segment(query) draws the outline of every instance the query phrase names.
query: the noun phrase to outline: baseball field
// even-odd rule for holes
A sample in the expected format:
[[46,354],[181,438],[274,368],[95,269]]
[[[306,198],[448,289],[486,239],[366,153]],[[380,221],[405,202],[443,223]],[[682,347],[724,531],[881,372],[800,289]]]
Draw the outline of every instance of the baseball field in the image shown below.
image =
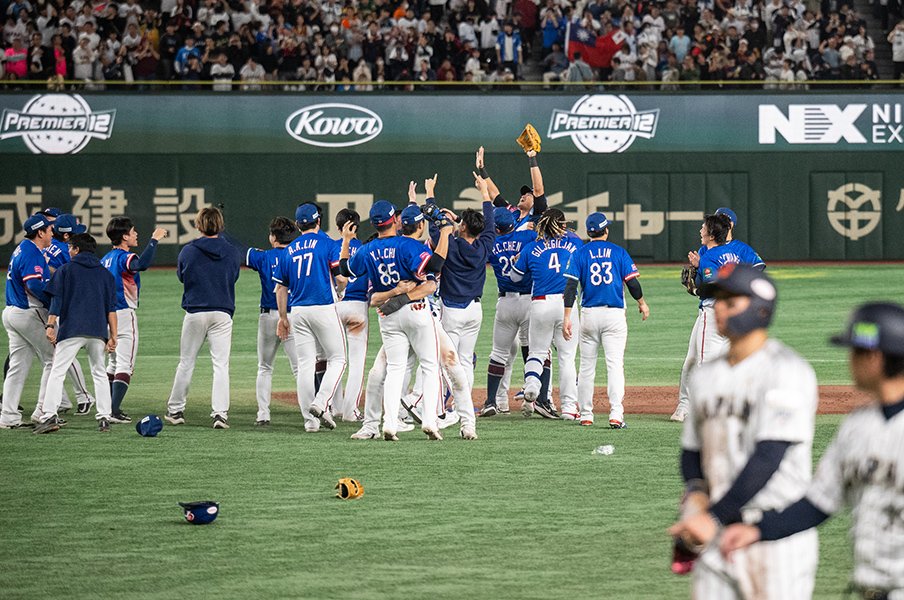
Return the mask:
[[[305,435],[297,406],[289,401],[294,386],[286,358],[279,356],[273,388],[280,393],[270,428],[254,428],[258,277],[246,270],[239,280],[232,352],[232,405],[228,432],[209,428],[210,360],[201,351],[183,427],[166,427],[157,438],[141,438],[130,425],[115,425],[111,435],[97,434],[93,418],[68,416],[69,424],[55,435],[35,436],[27,430],[0,431],[0,597],[219,598],[687,598],[690,581],[669,573],[670,541],[664,530],[674,519],[681,487],[678,466],[680,427],[663,414],[632,414],[632,388],[626,396],[628,430],[609,430],[601,417],[593,428],[511,414],[478,421],[479,441],[465,442],[450,434],[442,443],[429,443],[418,431],[401,435],[401,444],[349,441],[356,424],[340,423],[337,431]],[[825,338],[840,328],[849,309],[863,300],[904,298],[904,266],[820,265],[769,267],[779,289],[778,313],[771,333],[803,354],[815,368],[821,386],[849,385],[845,352],[830,347]],[[662,412],[670,411],[695,312],[695,302],[678,283],[680,267],[641,267],[642,284],[653,315],[645,324],[630,307],[626,371],[628,386],[644,386],[644,395],[661,395]],[[142,275],[138,365],[123,408],[134,417],[164,412],[178,358],[181,288],[172,270],[158,270]],[[841,597],[851,569],[846,513],[822,526],[816,598]],[[484,322],[478,346],[477,387],[484,385],[496,292],[491,274],[483,300]],[[210,526],[192,526],[183,521],[177,502],[208,499],[221,502],[221,516]],[[333,497],[333,485],[342,475],[359,479],[366,489],[363,498],[345,503]],[[817,417],[814,460],[824,451],[841,418],[835,414]],[[24,396],[27,416],[37,395],[39,371],[34,367]],[[372,320],[370,359],[379,347],[379,334]],[[610,457],[590,454],[603,443],[616,447]],[[599,368],[597,385],[605,386],[605,369]],[[475,405],[482,405],[483,389],[476,389]]]

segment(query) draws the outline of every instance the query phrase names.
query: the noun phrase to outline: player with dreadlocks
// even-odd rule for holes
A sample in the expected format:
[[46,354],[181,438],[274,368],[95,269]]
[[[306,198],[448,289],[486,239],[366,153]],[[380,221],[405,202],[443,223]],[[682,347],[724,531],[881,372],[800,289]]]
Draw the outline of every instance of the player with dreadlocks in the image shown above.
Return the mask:
[[555,342],[559,361],[559,384],[561,408],[564,420],[576,420],[579,416],[577,405],[576,370],[575,361],[578,342],[575,338],[565,339],[562,328],[564,313],[564,293],[566,285],[565,271],[571,256],[583,243],[579,237],[567,228],[567,222],[562,210],[553,208],[545,211],[536,222],[537,240],[524,245],[511,274],[512,281],[517,282],[529,274],[533,281],[531,295],[529,345],[528,359],[525,365],[525,400],[521,411],[528,417],[535,410],[543,416],[549,418],[558,418],[551,401],[538,400],[541,387],[541,376],[544,365],[550,360],[550,348]]

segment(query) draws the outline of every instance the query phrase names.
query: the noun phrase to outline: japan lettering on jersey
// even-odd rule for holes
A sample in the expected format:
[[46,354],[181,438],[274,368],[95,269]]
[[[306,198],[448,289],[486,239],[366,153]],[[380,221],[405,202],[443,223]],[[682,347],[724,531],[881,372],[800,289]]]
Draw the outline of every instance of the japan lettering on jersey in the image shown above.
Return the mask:
[[[367,277],[350,277],[346,286],[342,300],[345,301],[367,301],[368,285],[368,281]],[[331,268],[337,267],[340,261],[339,257],[341,252],[342,240],[335,240],[333,251],[331,255]],[[356,239],[352,239],[350,243],[350,258],[355,256],[358,250],[362,247],[362,243]]]
[[[709,249],[700,258],[696,279],[698,289],[703,283],[708,283],[716,279],[719,268],[727,264],[740,264],[742,261],[740,256],[727,244],[723,244]],[[702,307],[713,306],[715,302],[715,298],[702,298],[700,305]]]
[[639,276],[636,266],[626,250],[621,247],[606,241],[591,241],[577,250],[571,257],[566,269],[565,277],[578,281],[581,286],[581,307],[597,307],[604,306],[616,308],[624,308],[624,283]]
[[289,288],[288,306],[310,306],[335,304],[336,298],[330,267],[330,256],[335,241],[322,232],[304,233],[286,247],[280,261],[273,269],[273,280]]
[[137,255],[119,248],[114,248],[101,259],[103,265],[114,277],[116,288],[116,310],[121,310],[129,308],[136,309],[138,305],[140,286],[140,273],[129,271],[129,266],[133,261],[138,259]]
[[583,245],[582,240],[571,231],[561,237],[553,240],[537,240],[524,246],[512,271],[525,275],[530,274],[533,279],[532,296],[563,294],[566,285],[565,276],[565,271],[572,254]]
[[12,255],[8,266],[5,296],[7,306],[14,306],[24,309],[31,307],[44,307],[43,303],[26,291],[26,284],[29,280],[38,279],[46,282],[49,278],[49,271],[45,256],[32,240],[24,239],[15,250]]
[[57,239],[53,238],[49,247],[44,250],[44,254],[52,273],[62,266],[71,260],[69,252],[68,244]]
[[517,256],[525,245],[536,240],[536,233],[530,229],[529,230],[515,231],[496,237],[490,258],[490,263],[496,276],[499,292],[504,293],[509,292],[530,293],[532,288],[532,276],[526,273],[522,280],[516,283],[511,280],[511,271],[515,264]]
[[[742,241],[733,239],[727,242],[724,246],[728,248],[739,257],[742,264],[749,264],[755,266],[761,266],[765,269],[765,262],[754,249]],[[705,246],[701,246],[697,253],[702,257],[708,250]]]
[[245,258],[247,266],[258,273],[261,284],[261,290],[260,307],[276,311],[277,307],[275,291],[278,284],[273,281],[273,273],[276,267],[286,254],[284,248],[273,248],[266,250],[262,250],[250,247]]
[[427,278],[426,266],[433,252],[424,243],[405,236],[397,236],[376,239],[362,246],[349,262],[349,269],[356,277],[369,278],[374,293],[392,290],[401,280],[423,281]]

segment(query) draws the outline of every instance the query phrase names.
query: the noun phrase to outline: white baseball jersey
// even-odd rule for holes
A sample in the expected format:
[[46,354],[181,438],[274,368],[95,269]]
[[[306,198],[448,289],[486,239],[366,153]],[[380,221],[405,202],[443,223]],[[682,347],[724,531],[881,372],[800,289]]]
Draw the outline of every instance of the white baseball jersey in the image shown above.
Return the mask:
[[836,513],[845,502],[852,506],[852,531],[854,547],[854,582],[863,587],[904,591],[904,468],[904,413],[899,413],[887,420],[877,403],[855,411],[843,421],[835,438],[822,458],[807,495],[809,501],[826,514]]

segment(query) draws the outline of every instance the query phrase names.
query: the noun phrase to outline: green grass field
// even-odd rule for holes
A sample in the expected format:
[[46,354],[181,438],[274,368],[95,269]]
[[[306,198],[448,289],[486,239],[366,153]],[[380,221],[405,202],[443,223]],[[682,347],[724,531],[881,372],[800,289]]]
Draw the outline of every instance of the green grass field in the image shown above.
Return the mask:
[[[512,416],[480,423],[477,443],[451,439],[431,445],[418,433],[403,434],[401,444],[349,441],[355,425],[340,423],[338,431],[304,435],[297,407],[277,405],[270,430],[254,429],[257,313],[257,277],[245,271],[240,279],[231,364],[233,396],[229,431],[209,430],[210,361],[203,353],[196,368],[185,428],[168,427],[155,439],[140,438],[131,426],[115,426],[112,435],[96,434],[93,419],[75,417],[56,435],[34,436],[24,430],[0,432],[0,553],[5,559],[0,575],[0,597],[276,598],[397,598],[687,598],[689,580],[669,574],[670,543],[664,531],[674,518],[681,485],[677,467],[679,428],[659,415],[629,417],[631,429],[615,431]],[[852,306],[867,299],[904,297],[904,267],[899,266],[771,267],[781,293],[774,334],[810,359],[822,384],[848,384],[846,356],[826,343]],[[695,313],[694,302],[680,287],[676,267],[640,268],[653,317],[644,324],[631,312],[627,367],[628,385],[676,385]],[[143,274],[138,367],[124,408],[134,416],[164,411],[178,357],[181,290],[173,272],[162,270]],[[846,584],[851,565],[846,514],[821,527],[821,558],[816,597],[838,597]],[[220,500],[222,514],[212,526],[196,527],[182,522],[178,500]],[[477,381],[483,385],[495,294],[491,284],[484,299],[485,321],[478,349]],[[361,501],[341,502],[331,496],[339,476],[357,477],[367,489]],[[839,422],[839,417],[818,417],[814,454],[821,454]],[[279,357],[273,390],[294,389],[285,357]],[[25,394],[28,412],[37,393],[38,372],[34,369]],[[602,443],[615,445],[614,456],[592,456],[591,450]],[[374,328],[369,349],[374,355],[379,337]]]

